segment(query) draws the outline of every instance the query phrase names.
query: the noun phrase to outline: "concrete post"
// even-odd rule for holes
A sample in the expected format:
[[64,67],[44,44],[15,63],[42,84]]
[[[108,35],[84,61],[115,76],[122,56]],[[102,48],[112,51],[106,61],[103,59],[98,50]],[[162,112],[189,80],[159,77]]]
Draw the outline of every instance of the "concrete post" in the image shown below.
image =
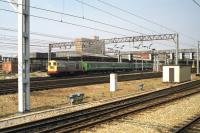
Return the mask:
[[157,65],[156,64],[157,62],[156,61],[157,57],[154,53],[154,58],[153,67],[153,71],[157,71]]
[[118,52],[118,62],[121,62],[121,58],[120,51],[116,51]]
[[118,80],[117,75],[118,74],[112,73],[110,75],[110,92],[115,92],[117,89],[117,84]]
[[142,59],[142,72],[144,69],[143,58]]
[[135,61],[135,69],[137,72],[138,67],[137,62],[137,58]]
[[49,44],[49,48],[48,55],[48,61],[52,60],[51,59],[51,44]]
[[199,49],[200,41],[198,41],[197,52],[197,75],[199,75]]
[[30,52],[30,45],[29,47],[30,41],[30,15],[29,17],[30,11],[30,0],[18,0],[18,111],[21,113],[25,112],[30,110],[30,58],[29,60]]
[[159,72],[159,58],[157,54],[156,66],[156,71]]
[[165,66],[167,63],[167,54],[165,52]]
[[176,43],[176,65],[180,64],[178,63],[179,55],[178,56],[179,50],[179,37],[178,32],[176,36],[177,36],[176,40],[177,38]]

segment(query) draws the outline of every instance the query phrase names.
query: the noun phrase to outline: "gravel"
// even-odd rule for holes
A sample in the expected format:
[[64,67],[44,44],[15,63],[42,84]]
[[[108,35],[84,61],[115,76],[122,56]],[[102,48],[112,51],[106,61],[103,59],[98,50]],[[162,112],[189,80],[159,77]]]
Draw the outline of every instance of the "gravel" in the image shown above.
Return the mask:
[[[4,126],[14,125],[17,124],[37,120],[62,114],[94,106],[108,102],[116,98],[122,97],[133,96],[153,91],[162,89],[173,85],[172,84],[164,83],[163,84],[161,78],[153,78],[155,79],[150,79],[138,80],[122,82],[118,83],[120,88],[114,93],[109,92],[109,84],[104,84],[92,85],[76,87],[72,87],[61,89],[56,89],[48,90],[33,92],[31,94],[31,112],[27,114],[21,115],[17,114],[17,95],[15,94],[0,96],[0,118],[1,116],[0,124],[0,128]],[[84,103],[76,106],[72,106],[68,103],[67,98],[70,94],[76,93],[78,92],[82,92],[86,94],[86,98],[84,99]],[[143,90],[138,89],[138,84],[144,83],[145,86]]]
[[140,133],[161,133],[170,132],[170,131],[174,126],[183,124],[188,119],[196,115],[196,114],[200,114],[200,93],[193,95],[182,99],[156,107],[147,110],[139,113],[128,115],[128,116],[118,120],[113,121],[108,123],[102,124],[99,126],[89,129],[81,132],[83,133],[108,133],[112,132],[123,133],[131,133],[135,132]]
[[[64,106],[69,106],[69,102],[67,101],[67,97],[71,94],[81,92],[83,93],[87,96],[84,100],[85,103],[88,103],[100,100],[117,97],[126,95],[131,94],[136,94],[146,92],[163,88],[169,86],[169,84],[163,83],[162,83],[160,78],[153,78],[155,79],[150,79],[138,80],[123,82],[118,83],[119,87],[119,88],[115,93],[111,93],[109,90],[109,85],[108,83],[104,84],[92,85],[73,87],[66,88],[60,89],[54,89],[41,91],[31,92],[31,112],[39,111],[49,109],[51,109]],[[7,95],[4,95],[0,96],[0,118],[2,118],[10,116],[15,116],[15,113],[17,113],[17,109],[18,103],[17,94],[11,94]],[[138,85],[142,83],[144,83],[145,87],[144,86],[144,91],[138,89]],[[153,82],[154,84],[151,83]]]

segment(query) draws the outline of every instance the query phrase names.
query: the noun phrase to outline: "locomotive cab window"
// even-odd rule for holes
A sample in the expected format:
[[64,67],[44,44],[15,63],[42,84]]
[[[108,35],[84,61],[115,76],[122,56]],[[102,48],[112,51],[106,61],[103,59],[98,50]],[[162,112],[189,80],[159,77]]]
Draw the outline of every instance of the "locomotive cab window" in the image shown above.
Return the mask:
[[53,65],[56,66],[56,62],[53,62]]
[[51,62],[49,62],[49,66],[51,66]]

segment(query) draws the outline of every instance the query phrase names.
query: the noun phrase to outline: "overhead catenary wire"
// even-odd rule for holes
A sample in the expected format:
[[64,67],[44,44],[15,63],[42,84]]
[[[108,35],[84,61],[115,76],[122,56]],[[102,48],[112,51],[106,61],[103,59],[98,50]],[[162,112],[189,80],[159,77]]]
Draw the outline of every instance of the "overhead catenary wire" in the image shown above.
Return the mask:
[[[159,42],[163,45],[167,45],[171,47],[171,45],[170,44],[166,44]],[[16,31],[16,30],[8,28],[12,31]],[[1,27],[0,29],[1,31]],[[56,42],[55,41],[55,43],[56,43]]]
[[146,18],[133,13],[129,11],[116,6],[112,4],[101,0],[96,0],[99,1],[101,3],[102,3],[111,7],[117,9],[121,11],[129,14],[134,16],[138,18],[146,21],[150,23],[161,27],[167,30],[173,32],[177,32],[175,31],[174,30],[160,24]]
[[[85,19],[84,10],[84,5],[83,4],[81,5],[82,11],[82,18]],[[82,0],[82,1],[83,1],[84,0]]]
[[[169,31],[171,31],[175,33],[178,33],[176,30],[172,29],[157,23],[153,21],[147,19],[141,16],[137,15],[125,10],[111,4],[109,5],[109,2],[108,5],[111,6],[117,9],[130,14],[138,17],[139,18],[151,23],[158,26],[168,30]],[[130,23],[131,23],[130,21],[125,19],[125,20],[122,18],[111,13],[107,11],[97,7],[89,4],[85,2],[78,0],[74,0],[76,1],[83,4],[88,6],[89,7],[93,8],[107,14],[119,19],[126,21]],[[185,37],[189,38],[193,40],[197,40],[196,39],[181,32],[178,32],[184,36],[187,36]],[[155,32],[156,32],[156,31],[149,29],[148,30]],[[104,2],[104,4],[108,4],[106,3],[108,2]],[[103,2],[102,0],[99,1]]]
[[[142,16],[140,16],[131,12],[131,11],[126,10],[112,4],[104,1],[102,0],[96,0],[106,5],[119,10],[123,12],[136,17],[150,23],[158,26],[169,31],[182,34],[184,36],[191,39],[192,40],[196,40],[194,41],[199,40],[195,38],[185,34],[186,33],[179,32],[173,29],[158,23],[154,21],[148,19]],[[195,3],[199,5],[199,3],[198,3],[194,0],[193,0]],[[80,0],[76,0],[74,1],[78,1]]]
[[[4,44],[13,45],[17,45],[15,46],[19,45],[17,43],[5,42],[0,42],[0,43]],[[44,47],[48,48],[48,46],[36,45],[32,45],[34,44],[30,45],[30,46],[37,47]]]
[[[144,34],[143,33],[136,31],[125,28],[118,26],[117,26],[103,22],[88,18],[87,19],[84,15],[84,18],[80,16],[75,15],[62,12],[60,12],[53,10],[41,8],[40,7],[30,6],[31,8],[40,10],[45,11],[51,12],[54,13],[68,16],[77,18],[82,19],[96,23],[102,24],[108,26],[115,28],[118,28],[119,29],[128,31],[140,34]],[[151,29],[148,29],[148,28],[135,23],[130,21],[126,19],[121,18],[123,21],[128,22],[137,26],[144,29],[152,32],[158,33],[160,33]],[[0,0],[2,2],[12,3],[14,2],[3,1],[5,0]]]
[[[171,47],[170,44],[166,44],[159,42],[161,44],[167,45]],[[17,31],[14,29],[9,28],[9,32],[10,30],[13,31]],[[41,39],[36,39],[34,40],[38,40],[41,41],[39,40]],[[41,40],[42,41],[48,41],[46,40]],[[55,43],[57,42],[53,42],[51,43]],[[1,28],[0,27],[0,29],[1,29]],[[2,34],[2,36],[3,36],[3,35]],[[12,37],[13,37],[13,36],[12,35]]]
[[[56,22],[63,23],[71,25],[78,27],[85,28],[93,30],[95,30],[108,33],[111,34],[112,34],[123,36],[127,36],[123,34],[122,34],[109,31],[102,29],[100,29],[96,28],[83,25],[78,24],[65,21],[61,21],[57,19],[49,18],[36,15],[28,15],[32,17],[33,17],[47,20]],[[6,9],[0,8],[1,11],[3,11],[15,13],[19,13],[19,12]]]
[[[68,16],[75,18],[82,19],[92,22],[100,24],[114,28],[116,28],[127,31],[140,34],[144,34],[143,33],[133,30],[129,29],[114,25],[103,22],[96,20],[85,17],[83,13],[83,16],[80,16],[67,13],[57,11],[48,9],[46,9],[39,7],[34,6],[30,6],[30,8],[36,9],[39,10],[53,13],[60,14],[61,16],[63,15]],[[14,2],[9,2],[4,0],[0,0],[1,2],[12,3]],[[63,17],[62,17],[61,18],[61,22],[63,21]],[[138,25],[137,23],[136,25]]]
[[[54,21],[59,22],[61,22],[59,20],[55,19],[48,18],[34,15],[30,15],[30,16],[40,18]],[[36,7],[32,7],[32,8],[38,9],[51,11],[56,12],[52,10],[45,9]],[[74,24],[76,25],[74,26],[83,26],[83,25]],[[85,25],[84,28],[91,28],[90,29],[92,28],[87,26],[87,27]],[[99,29],[94,29],[92,26],[93,31],[94,30],[98,30],[99,32]],[[67,24],[71,24],[74,25],[72,23],[67,22]],[[59,12],[56,11],[58,13],[64,14],[63,13]],[[7,9],[3,9],[5,12],[5,10],[8,11]],[[103,32],[105,32],[105,30],[102,31],[100,28],[100,30]],[[9,10],[9,13],[11,11],[12,12],[14,11]],[[108,32],[112,34],[114,33],[112,32]],[[0,0],[1,1],[5,2],[4,1],[4,0]],[[127,35],[122,35],[122,34],[120,35],[125,36]],[[81,0],[77,0],[75,1],[79,1]],[[142,34],[144,33],[140,33],[138,34]],[[109,26],[114,26],[112,25],[111,25]],[[92,18],[91,20],[93,21]],[[117,34],[119,35],[118,32]],[[82,0],[81,2],[83,2]],[[16,11],[15,13],[17,13]],[[120,28],[119,26],[118,28]],[[126,28],[125,30],[127,30]],[[114,34],[116,34],[115,32]]]
[[[29,34],[33,35],[46,37],[59,39],[68,40],[74,40],[74,38],[62,36],[55,35],[43,33],[37,32],[32,32]],[[17,32],[17,29],[4,27],[0,27],[0,30],[10,31],[13,32]]]
[[195,0],[191,0],[199,7],[200,7],[200,4]]
[[[116,18],[122,21],[126,22],[130,24],[132,24],[148,31],[150,31],[155,33],[159,33],[160,35],[160,33],[154,30],[143,26],[133,22],[127,19],[121,17],[117,15],[111,13],[107,11],[97,7],[89,4],[83,1],[78,0],[74,0],[76,1],[87,6],[97,10],[104,13]],[[144,33],[139,33],[142,34]]]
[[[65,13],[52,10],[42,8],[38,7],[31,6],[31,8],[33,8],[37,9],[51,12],[56,13],[63,14],[69,16],[81,18],[83,17],[73,15],[71,14],[67,14]],[[129,29],[123,28],[116,26],[115,26],[105,23],[98,21],[92,19],[84,18],[86,20],[98,23],[102,24],[116,28],[122,29],[125,30],[132,32],[136,32],[134,31]],[[0,1],[4,2],[4,0],[0,0]],[[146,34],[140,33],[138,33],[144,35]],[[101,2],[103,1],[101,0],[100,0]],[[157,31],[152,31],[155,32]],[[84,4],[83,2],[82,4]]]
[[[12,47],[16,44],[8,44],[10,45],[2,43],[3,44],[5,44],[0,46],[4,48],[1,48],[0,51],[9,52],[4,50],[7,49],[11,51],[12,50],[13,52],[14,50],[16,54],[17,52],[17,47]],[[42,49],[42,51],[40,47],[35,48],[37,47],[34,47],[29,50],[32,51],[39,50],[40,48],[40,52],[43,51],[49,51],[46,49]]]
[[[102,3],[117,9],[121,11],[125,12],[139,18],[151,23],[157,25],[170,31],[176,32],[175,30],[162,25],[158,23],[153,21],[141,16],[135,14],[131,12],[116,6],[107,2],[100,0],[96,0]],[[60,13],[66,15],[74,17],[82,18],[82,17],[70,14],[60,12],[52,10],[42,8],[33,6],[29,6],[32,8],[38,9],[41,10],[48,11],[56,13]],[[103,10],[94,6],[88,4],[84,2],[79,0],[74,0],[76,1],[83,4],[99,10],[102,11],[103,11]],[[184,33],[180,33],[183,34],[185,36],[194,40],[194,38],[186,35]],[[15,3],[13,2],[9,2],[4,0],[0,0],[2,2],[11,3]],[[110,13],[108,12],[103,12],[106,13]],[[144,26],[143,28],[145,28]]]
[[[18,12],[8,10],[6,9],[1,9],[0,7],[0,10],[5,10],[9,12],[16,13]],[[9,31],[15,31],[17,30],[12,29],[9,29]],[[55,20],[59,22],[61,21],[57,20]],[[29,16],[33,16],[35,15],[31,15]],[[128,35],[124,35],[122,36],[126,36]],[[37,15],[37,17],[38,17],[38,16]]]
[[[53,42],[49,42],[35,41],[30,41],[31,44],[39,44],[46,45],[46,46],[50,44],[51,43],[55,43]],[[0,41],[1,40],[8,42],[17,42],[17,39],[7,39],[9,38],[5,39],[0,37]]]
[[[31,38],[30,42],[33,43],[47,44],[52,43],[56,43],[56,41],[52,41],[48,40],[40,39]],[[17,39],[17,36],[4,35],[0,34],[0,40],[1,40],[15,41],[16,43]]]
[[[78,24],[65,21],[63,21],[61,22],[60,20],[51,18],[44,17],[36,15],[28,15],[32,17],[46,20],[51,21],[62,23],[75,26],[78,27],[84,28],[92,30],[95,30],[111,34],[123,36],[127,36],[128,35],[113,32],[102,29],[100,29],[96,28],[83,25]],[[20,12],[13,11],[6,9],[0,8],[1,11],[4,11],[14,13],[18,13]]]
[[[134,16],[144,20],[150,23],[154,24],[170,31],[176,32],[177,34],[177,31],[173,29],[167,27],[153,21],[141,16],[135,14],[131,12],[124,9],[118,7],[107,2],[100,0],[96,0],[102,3],[112,7],[129,14],[134,15]],[[86,5],[93,8],[105,13],[111,15],[120,19],[124,21],[128,22],[137,26],[144,29],[155,33],[160,33],[156,31],[140,25],[130,21],[126,19],[124,19],[111,13],[99,8],[86,3],[87,2],[85,2],[78,0],[74,0],[76,1],[82,4],[82,5]],[[87,18],[84,15],[84,20],[86,20],[97,23],[113,27],[114,28],[118,28],[123,30],[127,30],[128,31],[137,33],[142,35],[143,33],[125,28],[124,28],[117,26],[101,22],[102,21],[99,21]],[[83,17],[78,16],[71,14],[69,14],[65,13],[52,10],[48,9],[46,9],[34,6],[29,6],[32,8],[36,9],[50,12],[60,14],[69,16],[78,18],[83,19]],[[196,41],[197,39],[180,32],[179,33],[187,37],[188,38],[189,38]],[[0,0],[1,2],[12,3],[14,2],[9,2],[4,0]]]
[[[65,5],[65,1],[63,0],[62,1],[62,12],[64,12]],[[63,21],[63,14],[61,14],[61,21]]]

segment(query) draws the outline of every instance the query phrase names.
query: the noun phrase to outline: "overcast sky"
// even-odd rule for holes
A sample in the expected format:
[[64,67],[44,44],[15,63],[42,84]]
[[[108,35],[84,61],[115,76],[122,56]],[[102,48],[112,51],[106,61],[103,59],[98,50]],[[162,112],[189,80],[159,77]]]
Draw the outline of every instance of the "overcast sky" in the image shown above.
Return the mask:
[[[103,0],[116,6],[153,21],[167,27],[173,30],[168,30],[155,25],[131,15],[112,8],[109,6],[101,3],[97,0],[79,0],[81,1],[110,13],[114,15],[115,17],[104,13],[80,3],[75,0],[30,0],[33,7],[40,7],[40,8],[53,10],[91,19],[129,30],[129,31],[91,22],[84,19],[79,19],[65,15],[58,14],[50,12],[42,11],[37,9],[31,8],[31,15],[52,19],[64,22],[64,23],[42,19],[35,17],[31,17],[31,32],[47,34],[52,35],[50,37],[31,35],[31,44],[47,46],[49,42],[69,41],[79,37],[86,37],[91,38],[96,35],[102,38],[122,37],[122,35],[131,36],[142,35],[138,33],[146,34],[173,33],[176,31],[180,34],[180,48],[194,48],[197,44],[197,40],[200,40],[200,8],[191,0],[108,0],[110,1]],[[3,28],[17,29],[17,14],[1,10],[4,9],[13,10],[9,3],[5,3],[0,0],[0,45],[1,45],[0,52],[7,55],[11,55],[16,54],[16,46],[10,44],[17,43],[16,40],[17,33],[9,31],[1,30]],[[158,49],[170,49],[175,48],[173,41],[153,41],[151,42],[145,42],[144,45],[154,44],[152,47]],[[92,29],[82,28],[66,23],[78,24],[111,32],[113,33],[108,33]],[[47,48],[37,46],[39,47],[31,47],[31,51],[46,52]],[[129,50],[130,46],[126,46],[125,50]],[[143,42],[139,42],[134,45],[138,45]],[[200,0],[196,0],[199,4]],[[134,31],[139,32],[139,33],[132,32]]]

